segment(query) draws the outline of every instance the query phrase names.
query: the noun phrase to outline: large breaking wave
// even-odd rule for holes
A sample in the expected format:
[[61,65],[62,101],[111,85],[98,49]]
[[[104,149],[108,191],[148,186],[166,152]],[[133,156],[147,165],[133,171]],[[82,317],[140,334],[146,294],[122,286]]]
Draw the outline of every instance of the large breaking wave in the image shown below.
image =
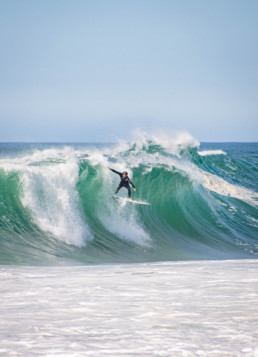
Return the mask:
[[[83,264],[124,263],[166,260],[256,258],[258,253],[257,236],[258,217],[257,212],[257,166],[258,148],[256,143],[247,147],[240,144],[226,144],[215,147],[210,144],[200,148],[197,140],[187,133],[153,134],[140,132],[130,144],[123,141],[111,145],[33,144],[1,144],[0,163],[0,264]],[[119,182],[119,177],[108,170],[109,166],[119,171],[127,170],[138,190],[132,197],[149,202],[152,206],[138,206],[131,204],[122,204],[112,199],[112,195]],[[90,155],[86,160],[81,156],[86,153]],[[126,190],[121,190],[120,194],[126,196]]]

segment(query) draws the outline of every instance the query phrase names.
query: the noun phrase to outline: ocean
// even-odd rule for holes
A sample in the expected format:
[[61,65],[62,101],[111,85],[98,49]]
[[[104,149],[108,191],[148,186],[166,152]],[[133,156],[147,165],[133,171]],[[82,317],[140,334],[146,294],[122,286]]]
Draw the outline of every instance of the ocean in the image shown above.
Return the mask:
[[[258,143],[200,143],[187,133],[178,133],[173,136],[162,134],[147,134],[142,132],[130,143],[120,140],[115,144],[85,143],[0,143],[0,269],[1,289],[0,356],[7,356],[249,356],[258,356],[258,163]],[[112,196],[119,183],[119,176],[110,171],[109,167],[119,171],[127,170],[137,190],[132,192],[132,199],[149,203],[149,206],[114,200]],[[119,196],[127,197],[127,189],[120,189]]]

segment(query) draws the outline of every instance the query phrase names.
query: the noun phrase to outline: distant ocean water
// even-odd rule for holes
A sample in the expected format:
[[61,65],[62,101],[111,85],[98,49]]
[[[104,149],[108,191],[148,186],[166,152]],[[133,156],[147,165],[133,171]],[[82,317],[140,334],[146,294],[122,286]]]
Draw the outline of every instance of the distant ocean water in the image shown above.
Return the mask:
[[[258,357],[257,321],[258,299],[258,143],[200,143],[188,134],[180,134],[173,136],[141,133],[132,143],[121,141],[115,144],[0,143],[0,271],[1,289],[0,356],[136,356],[237,356]],[[112,196],[119,182],[119,177],[110,171],[108,166],[120,171],[127,170],[138,191],[131,194],[133,199],[149,202],[151,206],[140,206],[113,200]],[[118,195],[126,197],[126,189],[121,189]]]

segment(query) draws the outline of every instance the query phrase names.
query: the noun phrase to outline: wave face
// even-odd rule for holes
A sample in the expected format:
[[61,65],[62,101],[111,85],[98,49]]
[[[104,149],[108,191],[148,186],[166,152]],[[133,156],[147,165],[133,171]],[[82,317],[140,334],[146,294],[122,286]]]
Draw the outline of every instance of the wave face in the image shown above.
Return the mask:
[[[258,143],[238,143],[200,144],[193,137],[186,133],[153,135],[141,132],[131,144],[121,141],[116,144],[30,144],[4,143],[0,144],[0,264],[92,264],[125,263],[172,260],[257,258],[258,250],[258,215],[257,211],[258,199]],[[108,169],[109,166],[119,171],[127,170],[138,191],[132,193],[133,199],[149,202],[151,206],[142,206],[113,200],[112,195],[119,182],[119,177]],[[118,195],[127,196],[127,190],[121,189]],[[89,155],[86,159],[82,158],[85,153]]]

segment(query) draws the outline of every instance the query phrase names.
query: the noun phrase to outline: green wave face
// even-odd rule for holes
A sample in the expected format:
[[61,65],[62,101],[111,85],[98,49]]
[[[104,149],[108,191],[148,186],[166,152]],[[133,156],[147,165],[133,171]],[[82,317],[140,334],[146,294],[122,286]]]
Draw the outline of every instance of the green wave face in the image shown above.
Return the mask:
[[[140,262],[170,260],[252,258],[257,258],[257,227],[258,219],[257,208],[258,196],[257,192],[258,144],[200,144],[188,135],[174,138],[166,136],[153,136],[145,134],[130,144],[122,142],[116,145],[28,144],[0,144],[0,264],[95,264]],[[119,176],[109,170],[108,166],[120,172],[126,169],[138,191],[132,191],[132,199],[151,203],[147,206],[114,200],[112,196],[120,180]],[[127,190],[123,188],[118,192],[121,197],[127,197]],[[90,156],[83,158],[85,153]]]

